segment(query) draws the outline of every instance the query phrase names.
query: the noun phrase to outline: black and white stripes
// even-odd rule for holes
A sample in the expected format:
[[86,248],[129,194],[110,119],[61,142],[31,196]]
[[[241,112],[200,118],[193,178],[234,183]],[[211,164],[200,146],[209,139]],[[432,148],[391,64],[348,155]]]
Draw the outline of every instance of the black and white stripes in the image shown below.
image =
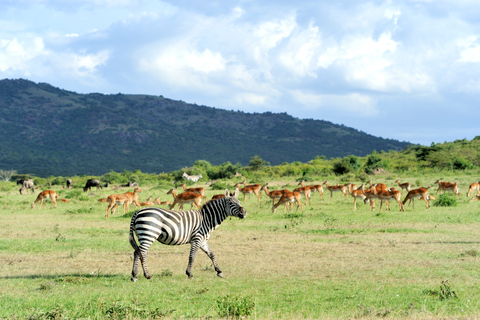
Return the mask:
[[[211,201],[205,204],[201,210],[175,211],[158,208],[147,208],[137,211],[132,218],[130,226],[130,242],[135,251],[132,273],[132,281],[136,281],[138,273],[138,264],[140,260],[145,277],[149,279],[151,276],[148,271],[146,263],[148,249],[155,240],[167,245],[180,245],[190,243],[191,247],[188,266],[186,271],[187,277],[192,278],[191,269],[193,263],[197,252],[199,248],[209,256],[213,263],[218,276],[222,277],[222,272],[219,267],[214,254],[209,247],[207,243],[210,233],[224,221],[229,216],[238,217],[243,220],[247,213],[237,198],[238,194],[238,188],[232,198],[226,189],[226,198]],[[133,235],[136,234],[139,242],[138,246]]]

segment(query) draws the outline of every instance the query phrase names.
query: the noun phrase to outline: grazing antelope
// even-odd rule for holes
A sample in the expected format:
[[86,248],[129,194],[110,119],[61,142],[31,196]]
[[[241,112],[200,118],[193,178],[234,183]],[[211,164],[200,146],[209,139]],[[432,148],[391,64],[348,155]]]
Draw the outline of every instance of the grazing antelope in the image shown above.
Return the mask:
[[476,196],[470,199],[470,202],[475,201],[476,201],[480,200],[480,195],[476,195]]
[[198,194],[193,192],[184,192],[177,195],[175,191],[175,187],[173,188],[166,193],[168,194],[172,194],[174,201],[169,207],[169,209],[173,209],[178,202],[179,206],[179,210],[183,210],[183,204],[190,203],[192,209],[194,205],[200,210],[201,208],[201,201],[202,197]]
[[410,191],[411,187],[411,184],[407,182],[403,183],[400,182],[401,179],[397,179],[395,182],[395,183],[399,183],[398,184],[401,189],[401,191],[405,189],[407,192]]
[[[366,197],[362,190],[354,189],[353,189],[352,185],[353,185],[352,183],[348,183],[344,185],[347,186],[347,190],[349,193],[354,199],[354,211],[356,211],[356,208],[357,198],[364,200]],[[363,185],[362,186],[363,188]]]
[[343,185],[338,185],[332,186],[328,184],[328,180],[322,183],[325,185],[327,189],[331,192],[331,199],[333,199],[333,192],[342,192],[346,201],[347,197],[347,187],[346,187]]
[[448,191],[452,191],[455,195],[455,196],[460,195],[459,188],[457,182],[453,183],[449,182],[441,181],[441,179],[440,179],[435,182],[434,183],[434,184],[438,184],[438,188],[436,192],[437,194],[439,190],[445,191],[444,192]]
[[477,190],[477,195],[480,195],[480,182],[475,182],[470,185],[467,194],[467,196],[469,199],[472,194],[473,196],[474,191]]
[[150,206],[154,204],[155,203],[151,200],[152,198],[152,196],[151,196],[144,202],[140,202],[140,206]]
[[286,208],[287,204],[292,204],[290,203],[296,202],[297,204],[297,208],[296,210],[297,212],[299,205],[302,209],[302,214],[304,209],[302,204],[301,201],[301,194],[298,192],[291,192],[287,190],[285,190],[285,191],[277,203],[272,206],[272,213],[275,213],[276,209],[276,208],[282,204],[284,204],[284,215],[286,212]]
[[187,188],[185,183],[184,182],[181,186],[183,187],[184,191],[193,192],[198,194],[201,195],[204,201],[206,200],[205,193],[205,191],[203,187],[189,188]]
[[431,186],[425,187],[427,188],[422,187],[415,189],[410,190],[403,201],[403,205],[405,205],[407,201],[409,201],[407,209],[409,208],[410,202],[413,202],[413,210],[414,208],[414,201],[416,198],[420,198],[426,202],[426,209],[429,209],[430,205],[429,201],[430,199],[429,193],[428,190]]
[[168,201],[160,201],[160,197],[157,197],[154,201],[153,200],[154,204],[162,205],[166,205],[170,206],[171,204],[171,202],[167,200]]
[[[47,190],[40,192],[35,201],[32,203],[31,208],[33,209],[38,201],[41,201],[39,208],[40,210],[41,208],[43,203],[49,198],[51,199],[52,203],[52,204],[50,208],[52,208],[54,204],[56,209],[57,205],[57,199],[58,197],[55,191],[51,190]],[[46,204],[45,207],[46,209]]]

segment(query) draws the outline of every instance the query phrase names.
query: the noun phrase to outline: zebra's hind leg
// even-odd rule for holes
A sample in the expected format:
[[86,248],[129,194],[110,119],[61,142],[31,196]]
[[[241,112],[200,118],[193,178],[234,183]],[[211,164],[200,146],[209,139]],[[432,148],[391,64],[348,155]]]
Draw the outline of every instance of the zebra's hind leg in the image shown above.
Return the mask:
[[138,270],[138,263],[140,260],[145,278],[149,279],[152,277],[149,272],[146,264],[147,258],[148,248],[150,247],[151,243],[152,242],[145,242],[140,244],[139,251],[140,252],[136,251],[134,253],[134,258],[132,272],[132,276],[131,280],[135,282],[137,280]]
[[204,253],[205,252],[207,255],[211,260],[214,266],[216,273],[217,271],[217,276],[223,278],[223,274],[216,260],[215,255],[211,249],[206,241],[204,241],[200,246],[200,247]]
[[138,269],[138,264],[140,261],[140,256],[135,250],[134,252],[134,256],[132,272],[132,276],[131,281],[135,282],[137,281]]

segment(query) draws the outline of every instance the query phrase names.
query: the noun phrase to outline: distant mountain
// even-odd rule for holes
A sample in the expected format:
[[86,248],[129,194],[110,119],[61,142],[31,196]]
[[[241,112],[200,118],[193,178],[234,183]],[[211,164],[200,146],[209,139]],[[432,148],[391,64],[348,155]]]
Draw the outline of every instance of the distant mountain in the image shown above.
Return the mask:
[[249,113],[229,111],[172,100],[160,96],[119,94],[109,95],[95,93],[79,94],[57,88],[45,83],[35,83],[24,79],[12,80],[0,80],[0,169],[10,170],[14,169],[21,173],[30,173],[38,176],[101,175],[112,170],[116,172],[140,170],[147,173],[169,172],[193,165],[196,160],[206,160],[215,165],[228,162],[246,165],[255,154],[274,165],[294,161],[306,162],[318,156],[343,157],[348,155],[365,156],[375,150],[401,150],[410,143],[376,137],[355,129],[325,121],[309,119],[301,120],[283,113]]

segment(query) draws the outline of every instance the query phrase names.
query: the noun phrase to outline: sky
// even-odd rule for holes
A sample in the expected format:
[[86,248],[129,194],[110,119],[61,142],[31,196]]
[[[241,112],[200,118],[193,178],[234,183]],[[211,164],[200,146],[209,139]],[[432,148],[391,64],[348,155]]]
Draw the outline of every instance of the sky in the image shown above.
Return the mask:
[[480,135],[480,32],[480,6],[477,0],[400,0],[381,1],[347,0],[228,0],[0,0],[0,79],[28,79],[79,93],[130,94],[148,94],[228,110],[239,110],[250,113],[284,112],[296,118],[324,120],[354,128],[375,136],[426,145],[465,138],[469,140]]

